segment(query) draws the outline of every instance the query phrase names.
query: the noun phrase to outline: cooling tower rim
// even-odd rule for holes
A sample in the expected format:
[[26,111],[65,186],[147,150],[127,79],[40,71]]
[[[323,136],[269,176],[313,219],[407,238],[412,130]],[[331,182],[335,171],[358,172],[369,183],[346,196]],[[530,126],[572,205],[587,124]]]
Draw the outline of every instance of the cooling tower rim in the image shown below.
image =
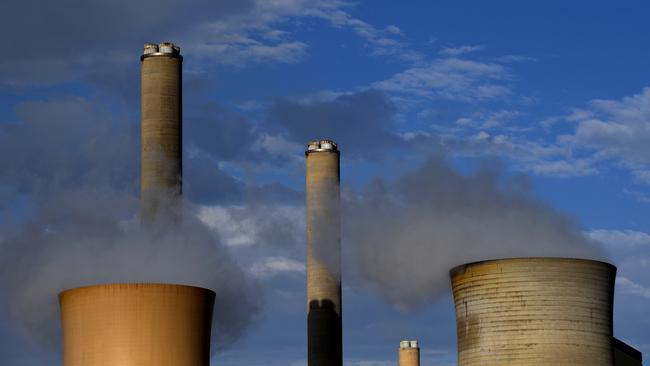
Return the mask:
[[598,264],[606,266],[616,272],[617,268],[616,266],[610,263],[603,261],[584,258],[560,257],[554,257],[550,256],[544,257],[543,256],[537,257],[511,257],[490,259],[466,263],[453,267],[449,272],[452,278],[469,267],[486,264],[495,263],[504,263],[520,261],[543,262],[563,262],[586,263]]
[[109,289],[133,290],[139,287],[142,287],[150,289],[165,288],[173,288],[190,291],[209,293],[211,296],[216,297],[216,294],[213,290],[197,286],[172,283],[161,283],[135,282],[133,283],[109,283],[88,285],[67,289],[60,292],[58,296],[60,301],[65,296],[72,294],[76,292],[94,290]]

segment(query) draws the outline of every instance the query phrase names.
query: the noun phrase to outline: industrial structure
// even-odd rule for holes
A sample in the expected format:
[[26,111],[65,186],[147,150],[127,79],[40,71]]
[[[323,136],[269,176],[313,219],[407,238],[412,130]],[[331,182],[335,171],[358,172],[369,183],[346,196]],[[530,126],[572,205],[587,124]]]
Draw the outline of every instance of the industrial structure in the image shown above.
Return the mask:
[[158,44],[146,44],[141,59],[141,150],[140,181],[141,215],[144,222],[151,221],[156,215],[160,206],[173,206],[181,192],[182,158],[182,59],[179,46],[166,42]]
[[[210,362],[210,341],[215,293],[209,289],[173,284],[103,284],[67,290],[59,294],[64,348],[64,366],[104,366],[127,365],[150,366],[208,366]],[[150,222],[158,213],[171,211],[181,193],[181,137],[182,133],[181,88],[181,57],[179,48],[171,43],[146,44],[142,55],[141,126],[141,215],[143,223]]]
[[404,340],[400,342],[398,361],[398,366],[420,366],[420,351],[417,340]]
[[616,268],[608,263],[588,260],[560,258],[515,258],[485,261],[461,265],[451,270],[451,280],[455,306],[458,338],[458,366],[493,365],[516,365],[520,366],[547,365],[613,366],[612,329],[614,284]]
[[[499,365],[536,366],[546,365],[601,366],[641,366],[641,353],[613,337],[613,293],[616,268],[608,263],[581,259],[559,258],[510,258],[484,261],[460,265],[450,271],[456,315],[459,366]],[[67,290],[59,295],[63,333],[64,366],[208,366],[210,359],[210,339],[215,293],[207,289],[173,284],[134,284],[103,284]],[[340,207],[340,152],[336,143],[330,140],[315,140],[308,143],[306,153],[306,197],[308,366],[343,366],[342,326]],[[181,195],[182,157],[182,58],[179,48],[172,43],[146,44],[141,59],[141,155],[140,178],[141,217],[144,223],[153,221],[159,213],[171,211]],[[420,366],[420,349],[416,340],[402,340],[399,349],[399,366]]]
[[614,366],[642,366],[642,353],[630,346],[616,338],[613,339],[614,355]]
[[340,255],[340,204],[339,200],[340,188],[340,153],[335,142],[330,140],[309,141],[306,153],[306,222],[307,244],[307,301],[308,323],[308,366],[342,366],[342,321]]
[[63,334],[64,366],[104,366],[127,365],[156,366],[208,366],[210,357],[210,337],[215,293],[206,289],[188,286],[164,284],[111,284],[83,287],[64,291],[59,295]]

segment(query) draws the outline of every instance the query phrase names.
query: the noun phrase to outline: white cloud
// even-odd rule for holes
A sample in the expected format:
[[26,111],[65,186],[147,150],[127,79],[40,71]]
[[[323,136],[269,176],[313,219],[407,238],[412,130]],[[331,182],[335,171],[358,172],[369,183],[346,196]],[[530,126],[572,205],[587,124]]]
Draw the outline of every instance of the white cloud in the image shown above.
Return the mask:
[[304,42],[292,39],[296,32],[286,30],[297,25],[292,21],[306,18],[321,19],[336,28],[348,28],[369,45],[374,55],[392,55],[409,60],[416,60],[421,58],[416,52],[406,49],[401,42],[393,37],[401,35],[401,31],[396,25],[390,25],[383,30],[353,16],[345,10],[352,6],[349,2],[338,0],[257,0],[250,11],[222,19],[201,23],[186,34],[184,44],[193,54],[201,55],[219,63],[237,66],[244,66],[251,63],[273,62],[282,63],[292,63],[300,61],[305,55],[308,45]]
[[462,45],[464,46],[454,47],[450,47],[442,49],[440,52],[442,55],[451,56],[457,56],[468,53],[480,51],[485,49],[485,46],[481,45]]
[[645,192],[637,191],[638,190],[623,189],[623,193],[630,196],[634,197],[637,201],[645,203],[650,203],[650,194],[649,194]]
[[643,247],[647,247],[650,248],[650,234],[644,232],[631,230],[604,230],[593,230],[585,233],[587,237],[604,245],[609,249],[614,250],[621,248],[631,249]]
[[236,206],[226,207],[214,206],[212,207],[203,207],[198,214],[199,219],[205,223],[209,227],[219,233],[220,236],[226,245],[231,246],[248,246],[256,244],[258,231],[254,220],[250,217],[237,217],[235,211],[239,211],[243,208]]
[[305,148],[303,145],[287,139],[281,135],[262,134],[253,148],[254,151],[261,151],[275,156],[284,157],[291,160],[300,161],[304,159],[301,153]]
[[493,99],[509,95],[511,91],[509,87],[505,82],[512,78],[509,73],[502,65],[455,58],[444,58],[432,61],[425,65],[420,65],[410,68],[395,75],[388,79],[374,83],[372,87],[391,93],[407,94],[417,97],[432,99],[445,99],[467,101]]
[[[263,244],[271,244],[272,241],[280,240],[290,243],[276,243],[284,246],[301,241],[304,226],[304,212],[302,208],[286,205],[227,205],[225,206],[204,206],[199,209],[198,214],[199,219],[218,234],[225,244],[232,247],[245,247]],[[279,226],[283,230],[278,230]]]
[[601,159],[612,159],[631,170],[639,182],[650,183],[650,174],[647,170],[650,166],[650,121],[650,87],[643,89],[642,93],[622,98],[618,100],[593,100],[588,105],[588,109],[575,109],[567,119],[578,123],[573,134],[559,137],[558,141],[571,145],[575,149],[581,149],[590,151]]
[[509,63],[533,61],[537,61],[537,59],[533,57],[521,55],[505,55],[496,58],[495,61],[502,63]]
[[250,268],[250,273],[254,276],[260,278],[267,278],[281,274],[293,273],[296,274],[305,274],[305,263],[285,257],[268,257],[254,263]]
[[466,127],[477,129],[491,129],[504,126],[508,122],[522,115],[521,112],[513,110],[497,110],[499,111],[487,112],[476,112],[468,116],[459,118],[456,122],[456,124]]
[[598,173],[598,170],[591,165],[590,161],[581,159],[575,159],[573,160],[541,160],[528,163],[524,169],[532,172],[538,175],[544,176],[563,177],[565,178],[570,177],[579,177],[593,175]]
[[639,296],[646,299],[650,299],[650,288],[646,287],[631,280],[625,277],[619,276],[616,280],[617,292],[622,294]]

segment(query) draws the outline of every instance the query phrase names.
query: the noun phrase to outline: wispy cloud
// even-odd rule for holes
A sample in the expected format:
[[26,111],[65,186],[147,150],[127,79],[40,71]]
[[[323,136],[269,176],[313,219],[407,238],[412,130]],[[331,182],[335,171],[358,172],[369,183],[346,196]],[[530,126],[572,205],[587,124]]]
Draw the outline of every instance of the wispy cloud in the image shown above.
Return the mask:
[[374,83],[372,87],[391,93],[405,94],[428,99],[445,99],[466,101],[494,99],[511,94],[511,89],[507,83],[511,78],[511,74],[502,66],[498,64],[455,58],[444,58],[432,61],[427,64],[413,67],[399,73],[388,79]]
[[481,45],[462,45],[464,46],[452,47],[448,47],[441,50],[440,54],[447,56],[457,56],[473,52],[481,51],[485,49],[485,46]]
[[620,249],[632,249],[644,247],[650,247],[650,234],[644,232],[631,230],[605,230],[602,229],[598,230],[593,230],[585,233],[589,238],[598,242],[613,250]]
[[619,276],[616,280],[617,292],[622,294],[633,295],[642,297],[646,299],[650,299],[650,288],[644,286],[629,279],[625,277]]
[[650,86],[643,89],[641,93],[625,97],[619,100],[594,100],[588,103],[587,109],[575,109],[567,119],[577,124],[574,133],[559,137],[559,141],[568,145],[577,150],[580,149],[588,151],[602,159],[612,159],[631,170],[638,182],[650,183],[650,174],[647,170],[650,166],[650,137]]
[[494,59],[496,62],[503,63],[509,63],[526,62],[530,62],[537,61],[537,59],[533,57],[522,55],[516,55],[510,54],[512,55],[506,55],[498,57]]
[[250,272],[254,277],[261,278],[267,278],[282,274],[304,274],[306,269],[305,264],[302,262],[292,259],[284,257],[268,257],[254,263],[250,268]]
[[192,51],[219,63],[241,66],[252,63],[272,62],[293,63],[302,60],[308,47],[307,43],[293,39],[296,25],[290,21],[309,18],[323,20],[333,27],[349,29],[357,36],[365,42],[375,55],[389,55],[412,61],[420,59],[419,54],[405,47],[399,38],[403,34],[396,25],[390,25],[383,29],[378,28],[352,15],[346,10],[353,5],[346,1],[336,0],[284,0],[272,1],[256,0],[250,11],[226,18],[202,23],[186,34],[190,40],[189,47]]

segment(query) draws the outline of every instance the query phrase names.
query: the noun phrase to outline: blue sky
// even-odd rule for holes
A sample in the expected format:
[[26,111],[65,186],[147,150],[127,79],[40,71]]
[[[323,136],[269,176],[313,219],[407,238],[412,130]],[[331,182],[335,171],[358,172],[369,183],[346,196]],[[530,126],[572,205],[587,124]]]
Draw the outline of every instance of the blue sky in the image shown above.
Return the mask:
[[[333,137],[341,148],[343,197],[358,205],[378,180],[390,194],[408,196],[409,174],[414,174],[427,194],[443,193],[449,186],[435,181],[458,182],[461,189],[482,191],[479,202],[502,202],[505,212],[491,211],[484,225],[514,225],[505,218],[523,201],[523,216],[546,220],[530,243],[499,247],[489,227],[483,255],[579,253],[608,260],[618,266],[615,311],[615,335],[645,353],[650,352],[650,276],[650,223],[645,219],[650,213],[650,49],[647,45],[649,4],[640,0],[617,3],[598,1],[467,1],[445,2],[415,1],[274,0],[154,2],[146,0],[133,5],[129,1],[40,3],[36,1],[10,1],[0,16],[0,39],[4,49],[0,70],[0,247],[7,246],[4,267],[16,256],[31,255],[44,246],[28,247],[27,254],[10,248],[30,231],[58,224],[61,213],[51,210],[51,203],[75,191],[98,190],[132,198],[137,190],[139,99],[139,57],[143,43],[170,40],[179,45],[184,56],[184,180],[186,196],[197,216],[254,286],[260,299],[248,325],[229,348],[214,355],[214,363],[225,365],[305,365],[306,353],[304,301],[304,148],[308,138]],[[346,365],[380,366],[394,364],[400,338],[419,338],[426,365],[455,364],[455,326],[451,299],[443,285],[422,287],[432,292],[405,311],[400,296],[373,271],[351,260],[349,281],[344,280],[344,350]],[[58,364],[57,336],[44,341],[13,319],[0,319],[0,357],[15,365]],[[470,217],[472,200],[450,199],[444,208]],[[418,207],[420,211],[454,225],[440,210]],[[431,258],[450,249],[443,241],[431,244]],[[365,249],[343,235],[343,246],[357,254]],[[11,304],[17,293],[3,283],[3,297]],[[78,199],[80,211],[97,206],[94,201]],[[395,234],[396,244],[409,250],[409,239]],[[432,259],[431,265],[452,266],[458,263]],[[548,243],[549,238],[566,238],[566,243]],[[424,164],[432,157],[444,165]],[[557,222],[570,233],[559,235]]]

